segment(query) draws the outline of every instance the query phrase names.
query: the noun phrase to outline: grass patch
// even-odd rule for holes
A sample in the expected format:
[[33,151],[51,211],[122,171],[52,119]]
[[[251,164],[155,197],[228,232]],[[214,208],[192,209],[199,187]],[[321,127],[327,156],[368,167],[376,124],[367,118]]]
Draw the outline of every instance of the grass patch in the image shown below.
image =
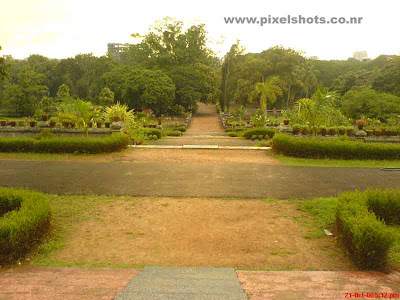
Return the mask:
[[285,165],[292,166],[298,166],[321,167],[354,167],[377,168],[400,168],[400,160],[352,160],[330,159],[315,159],[301,158],[291,157],[279,154],[275,154],[268,150],[267,154],[278,160],[280,162]]
[[294,200],[297,205],[297,209],[308,214],[312,219],[303,216],[297,219],[308,228],[308,234],[304,237],[308,239],[319,238],[326,236],[324,229],[334,230],[336,208],[338,199],[336,198],[316,198],[309,200]]
[[[295,218],[297,221],[308,229],[308,234],[304,237],[307,239],[313,239],[325,237],[324,229],[328,229],[335,233],[336,211],[338,200],[338,198],[314,198],[316,199],[304,200],[291,200],[297,204],[297,209],[306,213],[310,217],[302,216]],[[400,270],[400,226],[390,226],[389,229],[394,240],[394,243],[388,254],[388,259],[389,267],[393,269]]]
[[[65,237],[73,231],[76,224],[89,218],[96,215],[100,204],[115,199],[115,197],[99,196],[64,196],[50,195],[49,198],[52,214],[51,226],[52,230],[47,236],[44,243],[39,246],[33,254],[34,258],[32,262],[33,265],[42,266],[64,266],[63,262],[55,261],[49,258],[55,251],[62,249],[65,245]],[[67,263],[65,266],[69,266]]]

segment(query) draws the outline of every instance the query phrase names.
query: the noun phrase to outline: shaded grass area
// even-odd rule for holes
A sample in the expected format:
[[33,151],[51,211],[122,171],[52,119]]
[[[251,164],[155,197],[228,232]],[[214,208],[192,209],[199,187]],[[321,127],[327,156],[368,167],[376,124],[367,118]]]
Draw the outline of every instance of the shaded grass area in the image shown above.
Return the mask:
[[297,166],[320,167],[349,167],[384,168],[400,168],[400,160],[351,160],[329,159],[314,159],[300,158],[290,157],[278,154],[275,154],[271,151],[267,151],[267,155],[272,157],[276,159],[280,162],[285,165],[292,166]]
[[[299,222],[308,228],[308,233],[305,237],[309,239],[317,239],[326,236],[324,230],[325,229],[329,229],[336,237],[336,207],[338,202],[338,198],[314,198],[316,199],[304,200],[291,200],[297,204],[297,209],[306,213],[312,217],[311,219],[302,217],[296,218]],[[389,226],[395,241],[394,245],[389,252],[388,261],[391,268],[398,270],[400,270],[400,226]]]

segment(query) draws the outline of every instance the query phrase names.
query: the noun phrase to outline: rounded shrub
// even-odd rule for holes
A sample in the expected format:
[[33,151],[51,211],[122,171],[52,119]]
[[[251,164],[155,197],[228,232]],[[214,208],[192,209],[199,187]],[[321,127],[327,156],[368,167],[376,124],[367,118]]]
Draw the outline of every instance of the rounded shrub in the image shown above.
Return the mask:
[[24,190],[0,187],[0,264],[6,264],[16,260],[26,254],[41,238],[48,230],[50,225],[50,204],[45,194]]
[[268,128],[258,127],[244,131],[243,133],[243,137],[247,139],[251,139],[254,136],[262,136],[266,138],[271,138],[275,135],[276,131],[276,130]]
[[158,138],[156,139],[160,139],[162,135],[162,134],[161,130],[153,128],[145,128],[145,134],[148,136],[146,137],[155,136]]

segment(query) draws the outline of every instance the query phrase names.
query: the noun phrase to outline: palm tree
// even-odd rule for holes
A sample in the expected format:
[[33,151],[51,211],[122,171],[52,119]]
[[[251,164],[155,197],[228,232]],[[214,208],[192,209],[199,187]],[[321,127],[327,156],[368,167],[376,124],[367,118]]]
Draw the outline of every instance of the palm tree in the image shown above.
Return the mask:
[[261,82],[257,83],[255,87],[255,94],[260,97],[260,107],[264,112],[264,117],[266,121],[267,119],[267,102],[269,101],[272,103],[276,102],[277,96],[281,96],[283,93],[281,88],[280,85],[281,82],[278,76],[271,76],[261,83]]

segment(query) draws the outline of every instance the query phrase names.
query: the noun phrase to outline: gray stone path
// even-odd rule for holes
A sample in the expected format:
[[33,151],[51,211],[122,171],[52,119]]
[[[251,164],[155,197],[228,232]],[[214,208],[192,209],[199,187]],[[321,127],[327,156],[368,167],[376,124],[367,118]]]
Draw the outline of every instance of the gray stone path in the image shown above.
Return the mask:
[[124,290],[115,297],[115,300],[212,300],[248,300],[247,296],[241,286],[234,268],[191,267],[145,267],[143,271],[138,276],[134,277]]

